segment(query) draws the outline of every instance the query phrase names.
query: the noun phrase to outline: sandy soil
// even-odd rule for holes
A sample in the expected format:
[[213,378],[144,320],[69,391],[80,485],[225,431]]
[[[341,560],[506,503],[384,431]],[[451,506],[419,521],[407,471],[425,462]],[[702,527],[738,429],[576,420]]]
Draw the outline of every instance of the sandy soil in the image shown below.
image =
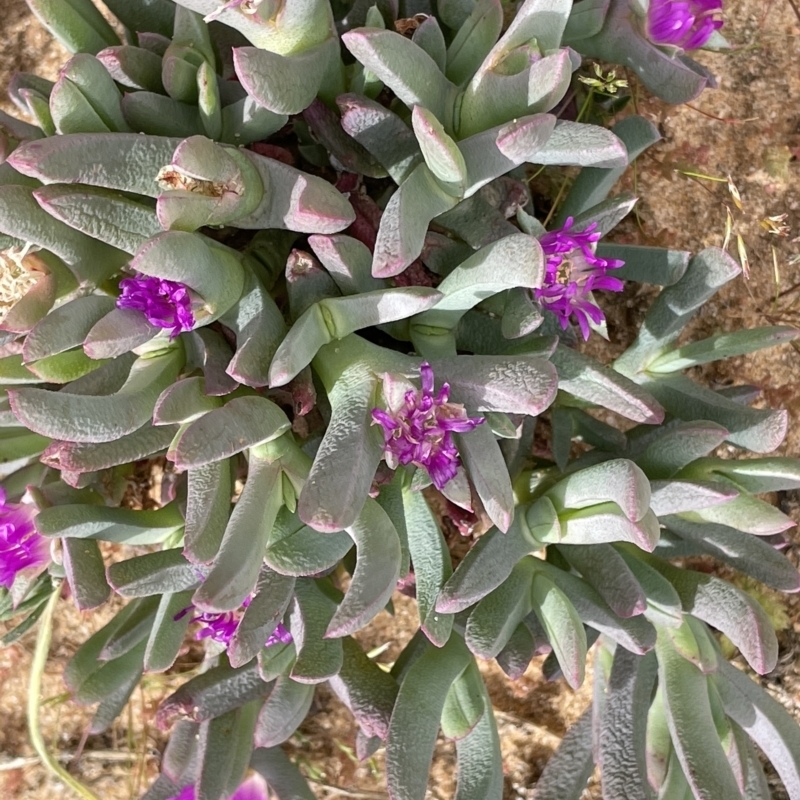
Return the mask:
[[[726,33],[735,49],[726,55],[700,54],[699,58],[719,76],[719,89],[707,92],[688,107],[668,107],[647,97],[634,82],[638,111],[658,125],[664,137],[624,178],[622,186],[639,194],[638,220],[627,220],[614,234],[619,240],[697,250],[724,241],[726,205],[734,217],[731,253],[737,254],[736,233],[740,234],[749,259],[750,279],[737,279],[704,308],[686,335],[699,338],[720,330],[800,321],[800,105],[800,22],[786,0],[731,0],[726,3]],[[520,680],[511,684],[494,665],[484,665],[484,673],[496,707],[506,769],[505,798],[532,798],[534,782],[571,721],[577,718],[590,699],[587,687],[576,693],[543,681],[537,660]],[[174,675],[149,677],[108,735],[88,738],[81,758],[69,767],[104,800],[134,799],[157,772],[163,737],[152,724],[155,706],[179,679]],[[291,744],[320,798],[384,798],[381,754],[367,764],[357,764],[352,754],[354,729],[348,715],[326,689],[320,688],[311,714]],[[25,733],[26,682],[34,641],[30,634],[0,656],[0,796],[25,800],[48,800],[69,796],[69,791],[51,779],[35,759]],[[79,645],[109,617],[107,611],[81,615],[64,602],[57,620],[43,694],[42,724],[52,750],[69,759],[79,747],[90,712],[68,702],[59,670]],[[788,346],[697,370],[696,378],[714,385],[748,382],[762,387],[766,404],[789,409],[790,434],[780,453],[800,455],[800,355]],[[14,69],[54,76],[65,54],[30,16],[20,0],[0,0],[0,85]],[[800,597],[783,598],[789,623],[781,633],[780,667],[763,682],[800,719]],[[611,342],[601,350],[609,361],[629,343],[654,291],[633,284],[622,294],[605,298]],[[364,646],[392,645],[379,659],[390,663],[418,624],[413,603],[398,595],[394,619],[384,613],[361,637]],[[451,798],[455,782],[453,746],[441,741],[431,781],[430,798]],[[766,217],[786,214],[787,236],[770,235],[760,224]],[[800,521],[798,498],[785,492],[776,502]],[[741,194],[743,210],[735,209],[724,179],[729,175]],[[792,560],[800,562],[800,537],[795,533]],[[586,798],[599,798],[596,787],[586,792]],[[193,655],[187,654],[181,668],[189,666]],[[0,100],[0,107],[12,112],[10,104]],[[690,177],[686,173],[707,175],[710,179]]]

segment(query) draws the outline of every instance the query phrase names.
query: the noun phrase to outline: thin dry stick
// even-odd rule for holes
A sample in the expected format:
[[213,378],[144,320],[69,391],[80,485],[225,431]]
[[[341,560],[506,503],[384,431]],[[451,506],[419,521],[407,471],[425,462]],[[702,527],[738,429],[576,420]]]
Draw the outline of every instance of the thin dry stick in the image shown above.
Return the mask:
[[310,778],[306,778],[311,782],[326,792],[334,792],[343,797],[354,798],[357,800],[388,800],[388,794],[379,792],[346,789],[337,785],[327,783]]
[[[107,763],[130,763],[142,758],[142,754],[121,752],[110,750],[98,750],[81,753],[62,753],[55,756],[58,761],[66,763],[74,760],[80,755],[81,760],[88,761],[95,761]],[[42,760],[37,756],[13,758],[7,761],[0,761],[0,773],[26,768],[40,764]],[[156,754],[147,754],[146,758],[150,760],[159,758]]]
[[27,724],[32,745],[43,765],[84,800],[101,800],[94,793],[65,770],[48,750],[41,730],[39,718],[42,681],[52,636],[53,618],[60,594],[61,581],[56,581],[51,595],[39,622],[39,629],[31,669],[30,682],[28,687]]

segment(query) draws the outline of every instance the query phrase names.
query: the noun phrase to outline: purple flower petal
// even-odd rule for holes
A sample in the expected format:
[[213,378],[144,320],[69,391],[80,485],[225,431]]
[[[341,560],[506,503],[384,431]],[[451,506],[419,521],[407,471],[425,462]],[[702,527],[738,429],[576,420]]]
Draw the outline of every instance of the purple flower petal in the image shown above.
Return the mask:
[[278,644],[290,644],[293,640],[292,635],[280,622],[273,632],[268,638],[265,644],[266,648]]
[[34,571],[44,566],[50,561],[48,540],[36,532],[34,524],[35,510],[32,506],[6,502],[6,491],[0,486],[0,585],[10,589],[18,574],[26,570]]
[[157,278],[152,276],[142,275],[124,279],[120,283],[122,294],[117,300],[117,307],[141,311],[152,325],[163,328],[172,328],[170,338],[174,338],[182,332],[193,329],[195,322],[191,307],[191,296],[187,287],[181,283]]
[[[269,796],[268,791],[268,787],[264,778],[258,773],[252,773],[237,789],[227,800],[268,800]],[[196,800],[196,793],[194,785],[190,785],[183,788],[179,794],[170,800]]]
[[[198,623],[202,626],[195,634],[195,639],[200,640],[208,638],[222,644],[227,647],[238,629],[244,610],[252,602],[249,596],[244,601],[241,608],[234,611],[224,612],[204,612],[195,614],[189,622]],[[280,643],[289,644],[293,639],[291,634],[281,623],[276,628],[265,643],[265,647]],[[195,606],[191,605],[176,614],[173,619],[177,621],[195,610]]]
[[259,773],[254,773],[243,782],[229,800],[268,800],[268,787],[263,777]]
[[620,267],[624,263],[617,259],[601,259],[594,254],[595,243],[601,238],[601,233],[596,230],[596,222],[581,231],[571,231],[574,220],[570,216],[560,229],[547,232],[540,240],[546,259],[545,281],[541,287],[533,291],[534,298],[546,309],[555,314],[562,328],[567,329],[571,318],[577,322],[584,339],[588,339],[591,332],[590,320],[597,324],[602,323],[604,316],[601,310],[588,298],[594,290],[619,291],[624,287],[622,280],[606,275],[606,270]]
[[427,470],[435,486],[440,490],[455,477],[460,461],[452,436],[452,432],[467,433],[485,421],[481,418],[468,418],[463,405],[448,402],[449,386],[445,383],[435,396],[433,370],[427,362],[420,365],[421,389],[406,391],[403,404],[398,410],[388,412],[377,408],[372,411],[373,422],[382,426],[384,437],[385,454],[390,466],[414,464]]
[[647,29],[649,38],[656,44],[671,45],[687,51],[704,46],[714,31],[722,27],[723,22],[716,15],[722,10],[722,0],[650,0],[647,16]]

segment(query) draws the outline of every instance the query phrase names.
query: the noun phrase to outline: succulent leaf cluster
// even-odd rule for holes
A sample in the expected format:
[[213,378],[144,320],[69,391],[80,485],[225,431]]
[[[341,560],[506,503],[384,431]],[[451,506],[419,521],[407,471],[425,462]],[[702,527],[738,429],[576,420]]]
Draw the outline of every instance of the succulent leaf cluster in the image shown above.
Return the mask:
[[[659,138],[652,125],[633,114],[609,128],[580,121],[569,97],[583,54],[617,60],[685,94],[708,80],[686,57],[643,38],[638,5],[526,0],[508,21],[499,1],[418,3],[269,0],[117,0],[105,3],[125,33],[123,40],[88,0],[28,0],[38,17],[75,53],[54,83],[20,73],[9,95],[33,123],[1,116],[0,247],[14,269],[14,301],[0,323],[0,547],[1,619],[19,618],[6,643],[28,631],[65,580],[79,609],[97,609],[115,592],[129,602],[71,658],[63,677],[77,703],[96,706],[90,734],[109,728],[146,672],[167,672],[183,649],[189,629],[206,644],[206,669],[185,681],[158,709],[157,723],[172,734],[148,800],[221,800],[269,790],[281,800],[314,796],[281,747],[310,713],[316,685],[327,682],[356,720],[359,758],[385,747],[388,791],[397,800],[423,800],[438,731],[456,742],[459,800],[500,800],[503,778],[499,736],[478,661],[492,659],[514,680],[542,653],[545,673],[578,688],[594,652],[594,702],[564,740],[537,784],[537,798],[577,799],[598,763],[605,797],[769,798],[755,744],[772,761],[792,798],[800,798],[800,731],[785,711],[723,656],[716,633],[727,636],[756,673],[768,673],[777,661],[777,639],[763,608],[735,585],[685,565],[707,555],[781,592],[800,591],[800,575],[781,552],[791,520],[758,495],[800,487],[800,462],[769,456],[786,435],[786,412],[752,408],[753,386],[712,391],[683,374],[691,367],[789,341],[795,329],[769,326],[686,343],[679,338],[695,312],[741,269],[724,251],[712,247],[697,254],[608,243],[602,239],[633,207],[635,197],[609,194],[628,163]],[[626,279],[662,286],[632,345],[610,366],[577,350],[578,337],[606,331],[598,292],[619,290]],[[388,606],[398,584],[416,597],[421,627],[387,672],[367,655],[355,635]],[[537,218],[527,184],[533,165],[582,167],[548,231]],[[131,508],[128,478],[134,463],[167,462],[156,508]],[[435,492],[465,530],[484,531],[457,566],[428,499]],[[717,457],[722,443],[760,455],[740,460]],[[101,543],[123,547],[111,564]]]

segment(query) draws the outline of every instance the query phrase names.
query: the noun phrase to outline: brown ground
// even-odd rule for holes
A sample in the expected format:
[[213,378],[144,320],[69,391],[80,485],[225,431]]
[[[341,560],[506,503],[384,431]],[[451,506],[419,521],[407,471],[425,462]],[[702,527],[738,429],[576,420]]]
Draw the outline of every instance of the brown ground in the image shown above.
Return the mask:
[[[667,107],[636,90],[638,110],[659,126],[664,137],[625,178],[626,185],[640,196],[639,225],[631,219],[618,228],[620,240],[696,250],[723,241],[727,204],[735,215],[731,251],[737,254],[736,233],[741,234],[750,264],[750,280],[738,279],[705,306],[689,333],[699,338],[721,330],[800,321],[800,189],[797,158],[800,154],[800,21],[786,0],[727,0],[725,32],[735,49],[727,55],[701,54],[699,58],[721,78],[719,90],[707,92],[689,107]],[[573,694],[561,684],[544,684],[536,661],[521,680],[511,684],[494,665],[486,665],[484,673],[496,706],[506,769],[506,798],[532,798],[532,786],[567,727],[589,702],[588,689]],[[104,800],[135,799],[157,772],[163,737],[153,726],[154,707],[176,682],[176,677],[149,676],[109,734],[90,738],[73,772]],[[382,798],[382,755],[361,766],[352,755],[354,729],[339,703],[323,688],[318,692],[316,708],[292,743],[320,798]],[[25,731],[26,682],[34,640],[30,634],[0,655],[0,797],[34,800],[69,797],[69,791],[49,777],[33,755]],[[89,714],[67,701],[60,673],[64,663],[84,639],[107,619],[107,611],[81,615],[64,602],[57,620],[43,694],[42,725],[52,751],[69,758],[77,749]],[[748,382],[762,386],[766,403],[790,410],[790,432],[780,454],[800,455],[800,354],[786,347],[705,367],[694,377],[714,385]],[[14,69],[54,76],[65,54],[30,16],[20,0],[0,0],[0,86]],[[778,699],[800,719],[800,597],[780,598],[788,614],[788,625],[780,634],[781,660],[777,671],[763,680]],[[653,291],[633,285],[622,294],[606,298],[611,342],[602,352],[610,360],[629,343]],[[390,663],[417,625],[414,604],[397,596],[395,619],[384,613],[363,635],[364,646],[392,645],[379,659]],[[454,755],[451,745],[442,742],[431,782],[430,798],[451,798],[454,786]],[[724,179],[729,174],[742,195],[743,211],[736,210],[725,183],[687,177],[686,172]],[[767,234],[760,220],[787,213],[788,236]],[[797,497],[783,496],[777,501],[800,521]],[[792,560],[800,561],[800,537],[795,533]],[[590,789],[586,799],[600,796]]]

